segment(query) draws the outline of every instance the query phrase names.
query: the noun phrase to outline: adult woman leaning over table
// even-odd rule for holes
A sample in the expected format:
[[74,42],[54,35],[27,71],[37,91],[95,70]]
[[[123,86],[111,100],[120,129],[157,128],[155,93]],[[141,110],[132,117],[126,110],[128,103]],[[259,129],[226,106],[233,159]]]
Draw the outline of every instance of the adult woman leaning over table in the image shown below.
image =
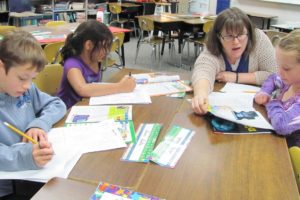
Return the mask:
[[200,114],[204,114],[207,112],[208,104],[208,95],[213,89],[215,80],[221,82],[231,82],[249,84],[261,85],[266,78],[272,73],[277,72],[277,67],[274,49],[269,39],[262,30],[254,28],[248,16],[239,9],[234,7],[225,10],[218,15],[211,30],[209,31],[206,46],[196,61],[192,77],[192,82],[194,89],[194,96],[192,100],[192,107],[195,113]]

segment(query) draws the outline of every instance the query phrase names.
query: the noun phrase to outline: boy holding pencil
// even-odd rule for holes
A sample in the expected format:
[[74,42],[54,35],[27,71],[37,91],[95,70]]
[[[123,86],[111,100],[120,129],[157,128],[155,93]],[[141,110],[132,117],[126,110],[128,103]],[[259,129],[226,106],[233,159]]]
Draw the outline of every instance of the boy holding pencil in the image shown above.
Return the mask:
[[[0,42],[0,171],[14,171],[38,169],[42,167],[52,159],[53,151],[51,145],[48,141],[46,133],[52,126],[55,123],[63,117],[66,111],[65,105],[59,98],[50,96],[38,90],[31,82],[43,68],[46,63],[45,57],[42,49],[40,45],[30,33],[18,30],[8,35]],[[12,185],[10,180],[0,180],[0,199],[9,199],[12,192]],[[26,136],[22,135],[23,132]]]

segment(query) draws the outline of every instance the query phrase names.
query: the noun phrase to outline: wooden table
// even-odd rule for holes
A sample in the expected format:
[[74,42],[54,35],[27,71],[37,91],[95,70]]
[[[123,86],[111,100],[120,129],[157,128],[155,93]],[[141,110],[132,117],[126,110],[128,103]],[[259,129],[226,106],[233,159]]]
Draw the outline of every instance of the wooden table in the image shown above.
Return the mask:
[[281,24],[279,24],[271,25],[271,27],[275,28],[282,32],[290,32],[296,29],[300,29],[300,23],[298,22],[294,22],[296,23]]
[[[220,135],[212,133],[207,121],[203,118],[194,114],[188,101],[161,96],[152,99],[153,103],[149,105],[133,105],[133,118],[136,129],[140,123],[163,123],[163,129],[160,134],[157,143],[162,140],[168,129],[174,124],[195,130],[195,135],[174,169],[167,168],[151,163],[135,163],[119,161],[125,149],[84,154],[69,175],[69,179],[73,179],[82,182],[72,190],[73,182],[68,180],[50,181],[36,194],[35,199],[43,194],[44,199],[53,199],[50,194],[54,193],[62,199],[71,191],[77,192],[82,184],[82,192],[86,195],[83,199],[88,199],[93,191],[86,183],[93,183],[95,189],[98,182],[102,181],[127,187],[136,191],[149,194],[170,200],[176,199],[201,200],[213,199],[218,200],[262,199],[266,200],[298,199],[298,191],[285,139],[274,135]],[[131,70],[123,69],[111,80],[116,81]],[[220,88],[220,84],[216,84],[216,88]],[[80,103],[86,104],[87,100]]]
[[57,178],[53,178],[31,199],[34,200],[41,200],[45,199],[60,200],[66,200],[70,199],[75,200],[87,200],[94,192],[97,186],[92,184],[81,182],[75,181],[68,179]]

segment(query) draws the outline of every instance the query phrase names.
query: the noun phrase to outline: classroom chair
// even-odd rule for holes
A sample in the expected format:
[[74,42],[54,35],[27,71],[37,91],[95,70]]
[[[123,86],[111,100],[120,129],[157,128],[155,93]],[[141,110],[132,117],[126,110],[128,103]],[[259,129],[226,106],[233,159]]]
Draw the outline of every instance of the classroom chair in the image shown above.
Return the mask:
[[46,27],[50,27],[61,26],[67,24],[67,22],[65,21],[50,21],[45,24]]
[[47,60],[49,64],[58,63],[62,61],[62,58],[60,52],[63,46],[64,46],[64,42],[53,42],[55,43],[50,43],[46,45],[45,44],[44,51],[45,55]]
[[109,3],[108,6],[109,6],[109,10],[111,13],[110,25],[115,24],[119,24],[122,28],[127,27],[123,25],[126,24],[132,24],[134,29],[135,36],[137,36],[137,30],[136,26],[135,21],[134,19],[130,19],[128,15],[128,18],[120,18],[120,14],[123,13],[122,10],[121,4],[117,3]]
[[5,25],[1,25],[0,28],[0,35],[4,36],[10,32],[16,29],[16,26]]
[[[124,67],[124,64],[121,55],[121,46],[123,45],[125,34],[124,32],[120,32],[116,33],[113,33],[114,38],[113,41],[112,46],[110,52],[106,57],[104,61],[102,61],[102,68],[104,71],[107,67],[111,67],[115,66],[120,69]],[[116,60],[114,56],[115,55],[115,53],[118,58]]]
[[[212,20],[210,21],[208,21],[203,24],[203,31],[199,33],[201,35],[199,36],[194,36],[186,38],[185,41],[187,43],[188,53],[188,57],[189,55],[189,43],[194,43],[195,48],[194,51],[194,55],[196,59],[197,57],[200,53],[201,52],[200,49],[202,50],[207,38],[207,34],[212,27],[214,23],[214,21]],[[181,48],[184,48],[184,44],[182,45],[183,47]]]
[[268,36],[271,41],[271,43],[274,45],[272,46],[276,46],[281,38],[287,35],[288,33],[276,31],[277,30],[264,30],[265,34]]
[[63,69],[62,65],[58,64],[49,64],[45,66],[45,67],[37,76],[33,81],[37,87],[38,88],[42,91],[50,95],[55,96],[60,85],[63,73]]
[[141,32],[140,30],[140,33],[139,38],[137,42],[137,46],[135,58],[135,63],[136,63],[138,55],[138,54],[141,44],[147,44],[152,46],[152,51],[151,56],[155,58],[156,60],[156,52],[158,47],[158,59],[160,63],[161,54],[160,51],[160,47],[163,41],[163,38],[158,36],[154,36],[153,33],[154,27],[154,23],[152,20],[145,18],[138,18],[138,20]]
[[295,175],[298,187],[299,192],[300,190],[300,148],[298,146],[294,146],[290,148],[289,147],[289,152],[291,159]]

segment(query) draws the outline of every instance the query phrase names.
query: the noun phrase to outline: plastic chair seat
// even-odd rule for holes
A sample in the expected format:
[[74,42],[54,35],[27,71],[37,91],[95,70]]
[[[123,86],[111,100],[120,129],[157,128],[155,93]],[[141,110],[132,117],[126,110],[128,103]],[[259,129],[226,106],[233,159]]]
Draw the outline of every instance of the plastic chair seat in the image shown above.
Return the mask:
[[[118,68],[123,68],[124,66],[122,58],[120,53],[121,53],[120,49],[124,42],[125,33],[123,32],[119,32],[117,33],[113,33],[114,37],[112,45],[110,52],[106,57],[104,61],[102,61],[103,70],[104,70],[108,67],[112,67],[115,66]],[[117,60],[114,56],[113,58],[113,54],[116,54],[117,58]]]
[[63,73],[63,67],[59,64],[47,64],[44,69],[39,73],[35,79],[33,79],[33,83],[42,91],[50,95],[55,96],[59,88]]
[[3,35],[4,36],[10,32],[16,29],[16,26],[2,25],[4,26],[0,26],[0,35]]
[[62,61],[62,58],[60,52],[61,48],[64,46],[64,42],[53,42],[55,43],[50,43],[45,46],[44,49],[44,53],[45,51],[46,58],[49,64],[58,63]]
[[50,21],[46,23],[45,26],[48,27],[61,26],[67,24],[67,22],[65,21]]
[[289,147],[289,152],[291,159],[295,175],[296,180],[298,187],[299,192],[300,190],[300,148],[298,146],[294,146],[290,148]]

